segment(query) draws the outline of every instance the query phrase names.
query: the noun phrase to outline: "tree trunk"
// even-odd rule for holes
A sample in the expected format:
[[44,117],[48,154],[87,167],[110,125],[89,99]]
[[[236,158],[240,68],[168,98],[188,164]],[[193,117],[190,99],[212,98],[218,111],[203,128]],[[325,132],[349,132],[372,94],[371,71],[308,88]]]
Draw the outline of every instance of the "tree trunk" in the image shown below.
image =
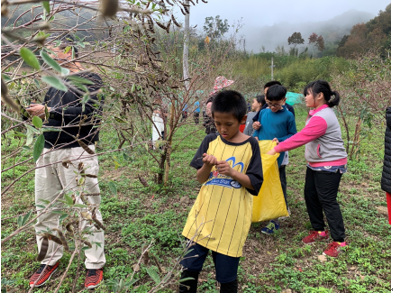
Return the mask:
[[[190,14],[186,14],[185,18],[184,37],[183,57],[183,79],[185,79],[189,78],[189,68],[188,64],[189,44],[189,26]],[[187,79],[187,81],[185,81],[185,85],[188,92],[190,83]],[[190,10],[191,6],[189,6],[189,0],[185,0],[185,4],[186,4],[189,10]]]
[[[170,135],[167,139],[167,144],[165,148],[164,153],[161,158],[160,167],[159,180],[162,184],[161,168],[164,172],[164,187],[167,183],[169,178],[170,164],[170,159],[172,140],[173,131],[175,127],[174,116],[175,111],[172,103],[171,110],[170,129],[168,133]],[[189,78],[188,56],[189,52],[189,21],[190,15],[186,14],[185,18],[184,35],[183,60],[183,79]],[[186,94],[183,98],[188,96],[189,88],[190,84],[189,80],[185,80]],[[189,0],[185,0],[184,2],[187,6],[190,11]]]

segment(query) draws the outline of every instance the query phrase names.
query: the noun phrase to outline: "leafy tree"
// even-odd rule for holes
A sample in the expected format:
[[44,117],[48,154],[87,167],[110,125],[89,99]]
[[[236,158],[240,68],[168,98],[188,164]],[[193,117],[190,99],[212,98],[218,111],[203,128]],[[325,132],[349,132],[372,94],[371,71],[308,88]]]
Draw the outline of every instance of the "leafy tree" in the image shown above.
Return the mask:
[[288,45],[289,45],[293,44],[294,46],[295,47],[300,44],[304,44],[304,39],[302,37],[300,32],[295,32],[289,37],[288,38]]
[[322,36],[323,35],[319,35],[319,37],[316,33],[312,33],[308,39],[309,39],[309,44],[314,44],[317,48],[319,51],[323,51],[325,49],[325,45],[324,40]]
[[384,11],[380,11],[379,15],[365,24],[364,23],[356,24],[351,30],[350,34],[343,37],[338,46],[337,53],[338,56],[349,58],[354,56],[363,54],[373,48],[379,48],[380,56],[385,56],[390,49],[391,31],[391,4],[389,4]]
[[229,31],[229,25],[227,19],[223,20],[222,19],[221,20],[219,15],[218,14],[215,18],[211,17],[206,17],[205,19],[205,23],[203,27],[204,32],[211,38],[216,39],[223,37],[223,35]]

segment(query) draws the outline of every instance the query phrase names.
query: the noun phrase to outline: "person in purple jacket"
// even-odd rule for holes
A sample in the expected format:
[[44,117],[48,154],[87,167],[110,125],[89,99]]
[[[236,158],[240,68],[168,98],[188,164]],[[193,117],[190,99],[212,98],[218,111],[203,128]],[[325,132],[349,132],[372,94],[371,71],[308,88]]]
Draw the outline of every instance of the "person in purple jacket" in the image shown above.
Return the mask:
[[345,239],[345,230],[340,207],[337,201],[337,194],[342,174],[347,171],[347,155],[341,135],[341,129],[337,118],[332,108],[340,103],[340,97],[337,91],[332,91],[328,83],[323,80],[318,80],[308,84],[304,90],[306,106],[312,108],[307,119],[305,128],[290,138],[280,143],[267,153],[272,155],[297,148],[304,145],[306,146],[305,155],[307,162],[306,180],[304,193],[307,209],[311,224],[314,230],[310,231],[310,234],[302,239],[304,243],[309,244],[316,241],[329,239],[328,230],[325,229],[325,224],[323,218],[324,212],[330,229],[333,242],[328,245],[323,254],[332,257],[337,257],[341,249],[347,246]]

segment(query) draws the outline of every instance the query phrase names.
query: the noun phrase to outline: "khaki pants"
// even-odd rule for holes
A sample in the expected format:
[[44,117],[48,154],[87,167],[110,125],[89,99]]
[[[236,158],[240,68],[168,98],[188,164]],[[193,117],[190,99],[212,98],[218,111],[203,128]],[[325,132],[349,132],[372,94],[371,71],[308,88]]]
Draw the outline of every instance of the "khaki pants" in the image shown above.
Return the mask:
[[[74,171],[78,171],[78,163],[83,162],[86,174],[98,175],[99,166],[97,156],[74,161],[70,164],[68,169],[63,166],[61,162],[59,163],[40,168],[35,171],[35,204],[46,206],[40,199],[51,201],[56,198],[63,189],[71,196],[74,190],[80,191],[82,187],[78,187],[75,179],[77,175]],[[95,244],[89,249],[85,251],[86,258],[85,263],[87,269],[97,269],[101,268],[105,265],[104,242],[104,232],[97,229],[87,221],[83,220],[82,229],[90,228],[92,235],[85,234],[85,238],[91,243],[96,242],[102,245],[100,247]],[[43,153],[37,162],[37,166],[41,166],[68,159],[70,160],[89,155],[83,148],[79,147],[71,148],[61,149],[45,154],[50,149],[44,149]],[[51,230],[55,228],[61,229],[59,221],[60,214],[51,211],[38,218],[35,227],[36,233],[43,231]],[[56,248],[60,245],[49,240],[48,250],[45,259],[40,263],[45,264],[53,265],[63,256],[63,246],[55,253]],[[100,193],[97,178],[92,178],[86,177],[83,187],[85,193]],[[101,199],[100,195],[95,196],[86,196],[90,204],[100,205]],[[42,240],[40,240],[41,236],[37,235],[38,252],[40,252]],[[96,209],[96,217],[102,224],[102,217],[100,212]],[[95,149],[94,144],[88,147],[94,151]],[[62,210],[58,207],[52,207],[53,210]],[[41,207],[37,207],[37,211],[43,210]],[[58,235],[54,231],[53,234]]]

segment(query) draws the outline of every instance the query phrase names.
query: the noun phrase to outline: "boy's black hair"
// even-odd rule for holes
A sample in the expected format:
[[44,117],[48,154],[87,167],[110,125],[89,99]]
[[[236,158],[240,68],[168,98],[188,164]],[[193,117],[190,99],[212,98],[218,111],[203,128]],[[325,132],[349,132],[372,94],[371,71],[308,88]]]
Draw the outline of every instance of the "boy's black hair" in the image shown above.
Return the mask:
[[269,88],[266,95],[266,99],[270,101],[279,101],[286,97],[285,96],[287,92],[287,90],[284,86],[280,85],[274,85],[270,87]]
[[[336,91],[332,91],[328,82],[323,80],[315,80],[317,81],[310,82],[304,89],[304,96],[308,96],[307,95],[310,89],[314,97],[320,93],[323,93],[325,99],[329,107],[333,107],[339,104],[340,100],[340,97],[338,92]],[[334,99],[331,99],[332,96],[334,96]]]
[[261,104],[262,106],[266,104],[265,95],[260,95],[256,96],[256,98],[257,102]]
[[239,123],[247,113],[247,105],[245,100],[243,96],[239,92],[231,90],[226,90],[218,93],[213,100],[211,110],[212,116],[214,119],[214,112],[230,113],[238,119]]
[[267,89],[265,88],[270,87],[274,85],[283,85],[278,81],[272,81],[268,82],[264,85],[264,89]]

